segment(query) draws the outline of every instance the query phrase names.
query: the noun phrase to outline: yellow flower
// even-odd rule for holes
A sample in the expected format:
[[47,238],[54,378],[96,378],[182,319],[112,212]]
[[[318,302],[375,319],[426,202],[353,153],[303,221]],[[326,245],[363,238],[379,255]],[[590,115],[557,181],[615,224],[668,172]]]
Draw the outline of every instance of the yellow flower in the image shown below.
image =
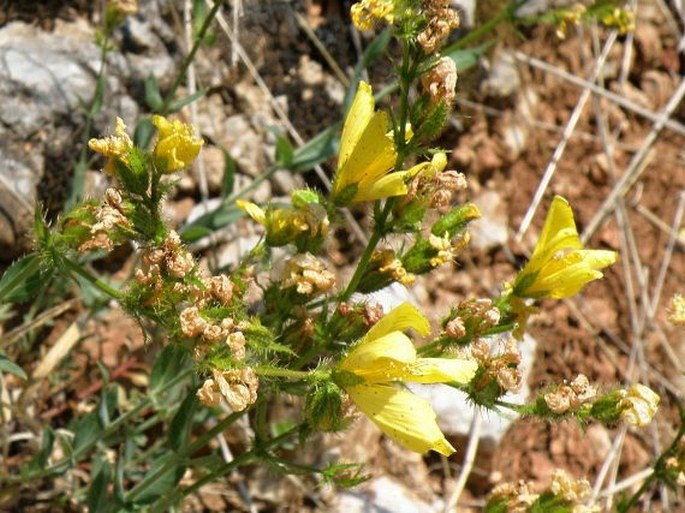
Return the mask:
[[170,173],[187,166],[196,158],[204,142],[201,138],[195,137],[192,125],[186,124],[178,120],[170,121],[161,116],[155,115],[152,119],[152,123],[158,130],[158,140],[153,152],[157,166],[164,173]]
[[545,222],[540,238],[528,263],[519,273],[513,287],[514,296],[538,298],[543,297],[559,298],[568,297],[580,291],[585,284],[604,276],[600,270],[616,261],[617,252],[604,250],[586,250],[580,241],[571,208],[567,200],[559,196],[555,196]]
[[128,154],[133,146],[133,142],[126,132],[126,126],[121,118],[116,117],[115,130],[114,135],[100,139],[90,139],[88,145],[90,149],[108,158],[103,170],[108,173],[113,174],[115,170],[116,161],[120,161],[128,166]]
[[293,242],[302,234],[307,234],[312,237],[325,236],[328,230],[329,223],[325,208],[317,203],[307,203],[292,207],[274,208],[269,207],[265,210],[253,203],[245,200],[236,200],[236,205],[258,223],[266,228],[266,243],[271,246],[281,246]]
[[455,452],[437,425],[435,412],[427,401],[394,384],[396,382],[436,383],[453,382],[466,383],[472,378],[478,365],[472,360],[439,358],[419,358],[411,341],[402,331],[410,327],[424,336],[430,329],[428,321],[415,307],[408,303],[403,303],[386,315],[367,333],[341,362],[336,373],[336,379],[361,411],[366,415],[387,435],[411,450],[422,453],[432,449],[446,456]]
[[394,9],[393,0],[362,0],[351,7],[351,15],[353,23],[359,30],[371,30],[378,22],[382,20],[388,23],[392,24],[394,19],[393,13]]
[[385,112],[375,112],[375,104],[371,87],[368,83],[361,81],[358,89],[344,124],[341,140],[341,146],[336,177],[333,189],[333,195],[344,203],[368,201],[406,194],[407,190],[405,180],[408,176],[408,171],[390,173],[396,160],[396,153],[392,135],[388,136],[388,118]]

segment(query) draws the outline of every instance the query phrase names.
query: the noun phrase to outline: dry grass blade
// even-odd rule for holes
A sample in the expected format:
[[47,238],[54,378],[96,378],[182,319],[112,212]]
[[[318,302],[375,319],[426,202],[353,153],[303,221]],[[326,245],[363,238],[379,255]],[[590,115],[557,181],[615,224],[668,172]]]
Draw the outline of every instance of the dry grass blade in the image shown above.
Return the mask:
[[37,380],[47,377],[57,366],[62,359],[68,354],[81,337],[81,333],[77,323],[73,322],[65,332],[60,337],[43,358],[32,374],[32,379]]
[[[554,75],[582,88],[591,90],[591,92],[601,96],[618,105],[656,123],[660,121],[660,116],[619,95],[549,64],[541,60],[527,55],[519,51],[513,53],[516,59],[529,65],[540,69]],[[685,125],[671,119],[666,119],[663,123],[664,126],[678,134],[685,135]]]
[[652,129],[637,152],[633,157],[626,171],[610,193],[596,214],[589,223],[581,236],[581,240],[586,243],[607,215],[613,210],[618,198],[623,196],[635,182],[646,167],[650,151],[659,133],[668,123],[669,117],[680,103],[685,93],[685,78],[683,78],[669,101],[660,114]]
[[442,513],[450,513],[456,506],[463,491],[469,476],[474,466],[480,439],[481,416],[480,412],[477,408],[474,412],[469,431],[469,437],[462,467],[453,491],[446,503]]
[[[544,172],[530,205],[522,221],[515,238],[519,243],[529,226],[552,178],[559,162],[563,154],[585,106],[590,97],[591,92],[589,88],[585,88],[582,93],[576,105],[562,134],[561,140],[557,146],[547,167]],[[612,48],[617,36],[616,31],[612,32],[607,40],[601,53],[597,59],[588,79],[593,82],[597,79]]]

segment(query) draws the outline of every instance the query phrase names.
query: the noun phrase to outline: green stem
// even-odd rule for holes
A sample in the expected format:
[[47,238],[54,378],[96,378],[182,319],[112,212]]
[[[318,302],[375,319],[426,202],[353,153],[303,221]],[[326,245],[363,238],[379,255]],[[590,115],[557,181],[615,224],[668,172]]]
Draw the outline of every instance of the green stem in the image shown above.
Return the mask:
[[98,278],[97,278],[87,271],[80,265],[65,257],[61,257],[58,261],[66,266],[68,270],[80,276],[85,279],[101,291],[114,299],[119,300],[123,299],[123,294]]
[[190,456],[203,447],[213,438],[223,431],[245,413],[241,411],[230,414],[212,428],[201,435],[198,439],[183,450],[178,452],[166,461],[166,463],[154,471],[149,473],[135,486],[130,490],[126,496],[126,502],[133,502],[148,488],[156,483],[160,477],[185,461]]
[[255,366],[253,368],[258,375],[268,377],[281,377],[300,380],[306,380],[312,378],[316,374],[312,372],[292,370],[288,369],[263,366]]
[[[26,475],[16,476],[16,481],[24,483],[49,476],[57,472],[63,472],[66,466],[78,462],[80,458],[86,454],[100,441],[108,438],[122,427],[133,419],[144,409],[151,407],[156,397],[152,394],[133,408],[120,416],[114,421],[105,427],[101,436],[83,446],[69,456],[46,468]],[[174,378],[168,385],[169,388],[179,383],[188,377],[192,372],[192,370],[187,370]]]
[[174,99],[176,91],[183,81],[191,64],[205,37],[206,33],[219,10],[223,4],[223,0],[216,1],[207,15],[200,29],[195,37],[192,48],[186,57],[176,78],[164,99],[160,110],[161,114],[167,114],[170,106]]
[[149,513],[159,513],[164,511],[168,511],[169,506],[180,501],[184,498],[200,489],[205,485],[225,476],[236,468],[245,464],[258,457],[259,453],[277,446],[283,441],[289,438],[301,428],[295,427],[278,436],[258,446],[228,462],[220,468],[204,476],[191,485],[183,489],[176,491],[168,496],[160,499],[160,502],[154,504]]
[[620,503],[617,507],[618,513],[627,513],[635,506],[641,497],[654,481],[663,479],[663,473],[668,471],[666,461],[671,457],[677,454],[682,439],[685,435],[685,424],[681,424],[678,431],[669,447],[661,454],[653,466],[654,472],[645,480],[637,491],[625,502]]
[[347,287],[339,297],[339,302],[346,301],[354,293],[370,261],[372,255],[383,234],[380,228],[381,222],[380,224],[381,219],[377,219],[371,236],[352,277]]

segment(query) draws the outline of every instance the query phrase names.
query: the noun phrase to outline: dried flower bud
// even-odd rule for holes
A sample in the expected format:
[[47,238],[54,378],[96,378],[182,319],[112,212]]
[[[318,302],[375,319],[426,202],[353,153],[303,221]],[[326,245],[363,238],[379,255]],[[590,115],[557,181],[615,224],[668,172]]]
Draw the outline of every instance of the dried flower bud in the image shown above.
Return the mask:
[[503,390],[515,392],[520,388],[522,381],[522,375],[518,368],[510,367],[501,367],[496,370],[495,375],[496,381]]
[[490,359],[490,347],[485,339],[478,338],[470,345],[470,349],[472,357],[481,364],[486,364]]
[[199,388],[197,392],[197,396],[201,403],[206,406],[211,407],[218,406],[220,402],[222,397],[217,385],[213,379],[206,379],[201,388]]
[[516,483],[503,483],[495,487],[491,493],[488,503],[498,501],[504,501],[507,507],[506,511],[513,513],[521,513],[528,512],[533,504],[537,499],[538,495],[533,493],[530,483],[521,480]]
[[432,54],[441,47],[453,29],[459,27],[460,23],[459,17],[457,12],[450,8],[442,8],[431,12],[431,17],[428,21],[423,31],[418,35],[417,40],[425,54]]
[[582,405],[595,399],[597,395],[597,391],[595,387],[591,386],[587,376],[580,374],[569,384],[574,393],[578,406]]
[[105,200],[108,205],[116,210],[121,211],[122,199],[121,192],[117,189],[112,187],[108,187],[105,192]]
[[211,343],[217,342],[225,337],[226,333],[224,329],[217,325],[210,324],[206,326],[201,336],[202,336],[203,341]]
[[201,335],[207,329],[208,323],[200,315],[197,307],[193,306],[192,307],[188,307],[182,310],[180,314],[180,320],[181,330],[184,336],[191,338]]
[[448,57],[441,57],[437,64],[421,77],[421,82],[423,87],[430,99],[430,105],[434,105],[444,101],[448,106],[454,102],[457,79],[457,71],[456,64],[452,58]]
[[550,486],[550,491],[556,495],[573,504],[582,503],[588,500],[592,493],[591,487],[587,480],[583,479],[575,480],[563,470],[557,469],[553,474]]
[[554,391],[546,394],[543,397],[548,407],[553,413],[561,415],[567,412],[571,407],[572,390],[567,385],[563,385]]
[[244,335],[241,331],[237,331],[232,333],[227,336],[226,343],[232,352],[234,359],[241,360],[245,358],[246,352],[245,348],[246,340]]
[[448,322],[445,327],[445,334],[452,338],[458,339],[466,335],[466,329],[462,318],[456,317]]
[[209,289],[215,298],[225,305],[229,305],[232,299],[234,290],[234,286],[228,276],[224,275],[217,276],[213,276],[209,282]]
[[647,386],[640,384],[634,384],[621,394],[623,398],[618,405],[621,418],[628,424],[639,427],[643,427],[649,423],[656,412],[661,398]]
[[256,374],[253,369],[249,368],[235,369],[224,371],[213,370],[213,377],[226,401],[231,409],[236,412],[243,410],[256,401],[259,382]]
[[179,279],[184,278],[193,268],[195,264],[194,258],[191,254],[184,251],[180,251],[172,255],[167,256],[166,263],[167,270],[172,277]]
[[80,252],[84,252],[96,249],[100,249],[107,252],[112,251],[114,246],[112,241],[110,237],[105,231],[96,233],[89,239],[88,239],[81,244],[78,249]]
[[383,306],[379,303],[375,303],[373,304],[365,304],[363,311],[363,321],[366,326],[371,326],[375,324],[383,317],[384,313]]
[[282,287],[287,288],[295,286],[298,293],[306,295],[310,295],[325,292],[331,289],[335,283],[335,276],[325,269],[325,265],[310,253],[305,253],[296,255],[287,261],[282,274]]

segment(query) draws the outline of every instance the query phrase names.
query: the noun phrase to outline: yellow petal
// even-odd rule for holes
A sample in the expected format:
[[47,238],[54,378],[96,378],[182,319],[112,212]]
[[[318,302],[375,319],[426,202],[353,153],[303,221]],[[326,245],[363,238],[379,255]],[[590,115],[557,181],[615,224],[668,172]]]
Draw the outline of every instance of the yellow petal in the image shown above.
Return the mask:
[[388,123],[386,112],[376,112],[371,118],[345,160],[339,161],[335,184],[335,193],[339,192],[352,183],[365,183],[370,184],[378,178],[382,176],[392,168],[396,159],[396,155],[393,142],[385,136]]
[[374,99],[371,86],[368,83],[361,81],[347,115],[344,125],[341,140],[341,147],[339,156],[338,167],[341,168],[347,161],[353,150],[357,144],[373,115],[375,107]]
[[408,188],[405,182],[406,178],[410,175],[410,171],[404,171],[402,172],[392,172],[371,183],[360,183],[357,191],[353,199],[354,202],[368,201],[372,201],[384,198],[403,195],[407,193]]
[[400,378],[405,372],[406,367],[414,365],[416,361],[416,351],[410,339],[400,331],[394,331],[377,338],[363,338],[340,363],[340,369],[348,371],[364,379],[366,383],[388,382]]
[[367,416],[388,436],[410,450],[421,453],[433,450],[448,457],[456,451],[446,439],[437,424],[435,412],[427,401],[405,390],[388,385],[357,385],[349,387],[347,391],[350,397],[361,411]]
[[447,383],[451,382],[464,383],[468,383],[473,377],[478,367],[477,363],[473,360],[441,358],[419,358],[408,370],[401,378],[405,381],[423,383]]
[[260,207],[254,203],[246,200],[240,200],[240,199],[235,202],[238,207],[244,212],[250,216],[253,220],[262,225],[266,225],[266,218],[265,211]]
[[614,263],[617,257],[616,252],[604,250],[575,250],[557,259],[553,258],[542,267],[532,284],[525,290],[529,295],[542,294],[554,298],[560,298],[572,296],[581,290],[588,282],[599,279],[604,275],[600,270]]
[[539,268],[542,262],[546,261],[555,253],[561,249],[571,248],[576,249],[581,249],[582,247],[577,231],[572,210],[567,200],[562,197],[557,195],[553,200],[545,221],[540,237],[530,260],[524,269],[533,272]]
[[430,325],[428,321],[416,307],[407,302],[403,302],[388,313],[370,329],[363,340],[370,340],[381,337],[393,331],[402,331],[406,329],[411,328],[421,335],[427,335],[430,331]]

